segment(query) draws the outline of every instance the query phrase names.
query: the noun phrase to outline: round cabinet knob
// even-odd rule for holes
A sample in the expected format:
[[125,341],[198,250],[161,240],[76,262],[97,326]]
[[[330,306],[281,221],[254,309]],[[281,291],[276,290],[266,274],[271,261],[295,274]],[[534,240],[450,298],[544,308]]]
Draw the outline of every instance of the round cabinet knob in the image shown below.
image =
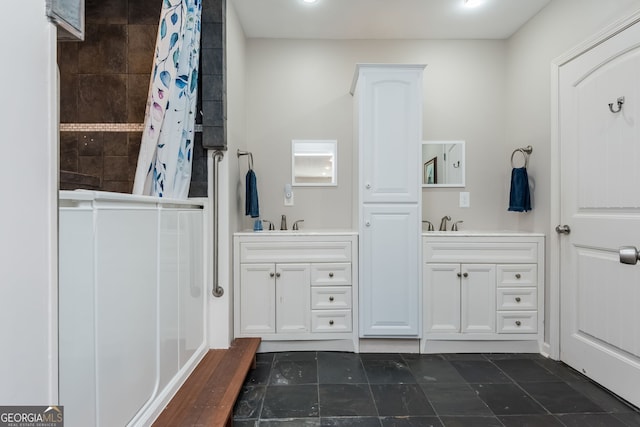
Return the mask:
[[463,272],[463,277],[466,278],[470,275],[466,272],[464,274]]
[[371,226],[371,222],[367,220],[366,222],[365,220],[365,225],[366,227],[370,227]]
[[276,275],[276,277],[281,277],[281,273],[279,272],[277,272]]
[[333,326],[332,325],[334,324],[334,321],[333,320],[329,320],[329,325]]
[[462,276],[461,273],[458,272],[457,275],[458,279],[459,278]]
[[521,326],[521,320],[520,322],[519,320],[515,322],[516,326],[519,326],[517,327]]
[[518,304],[519,303],[521,302],[521,298],[520,297],[516,297],[515,300]]
[[330,272],[329,275],[330,278],[333,278],[334,277],[334,273],[332,272]]
[[334,301],[334,297],[332,296],[330,296],[329,299],[330,302],[333,302]]
[[520,279],[521,278],[521,274],[520,273],[516,273],[515,276],[516,279]]
[[269,276],[273,278],[275,275],[272,271],[271,273],[270,271]]
[[371,189],[371,185],[372,184],[368,183],[365,185],[366,189]]

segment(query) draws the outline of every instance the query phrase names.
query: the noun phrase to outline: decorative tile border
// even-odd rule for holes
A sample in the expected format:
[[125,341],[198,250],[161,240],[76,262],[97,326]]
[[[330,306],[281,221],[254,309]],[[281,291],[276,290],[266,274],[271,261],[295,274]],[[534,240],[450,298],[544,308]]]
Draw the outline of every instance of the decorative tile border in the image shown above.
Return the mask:
[[[60,123],[59,128],[60,132],[142,132],[144,129],[144,123]],[[194,130],[196,132],[202,132],[202,124],[196,124]]]

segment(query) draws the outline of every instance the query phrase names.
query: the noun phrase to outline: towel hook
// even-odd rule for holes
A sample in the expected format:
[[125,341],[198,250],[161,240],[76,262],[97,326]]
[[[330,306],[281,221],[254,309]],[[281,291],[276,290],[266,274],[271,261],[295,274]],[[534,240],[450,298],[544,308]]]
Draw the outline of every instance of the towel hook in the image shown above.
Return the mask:
[[251,152],[247,151],[243,151],[239,149],[237,149],[237,156],[238,158],[242,156],[248,155],[248,166],[250,170],[253,170],[253,156]]
[[527,147],[522,148],[518,148],[514,150],[511,156],[511,164],[512,168],[515,168],[514,159],[515,154],[519,152],[520,153],[522,154],[524,159],[524,163],[523,167],[528,167],[528,163],[529,157],[533,150],[532,146],[528,145]]
[[614,110],[613,107],[613,103],[609,103],[608,105],[611,112],[612,113],[619,113],[622,109],[622,107],[625,102],[625,97],[623,96],[618,98],[617,99],[617,110]]

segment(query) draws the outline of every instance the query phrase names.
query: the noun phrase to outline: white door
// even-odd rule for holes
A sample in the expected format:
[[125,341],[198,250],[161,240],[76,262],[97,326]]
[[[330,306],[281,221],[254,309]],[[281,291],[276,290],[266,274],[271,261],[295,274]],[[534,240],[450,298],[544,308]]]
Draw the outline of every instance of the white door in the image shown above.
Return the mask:
[[281,334],[286,333],[305,333],[310,331],[310,317],[311,313],[310,306],[310,264],[276,264],[276,321],[277,333]]
[[275,296],[275,265],[271,263],[259,264],[252,264],[248,263],[240,265],[240,295],[234,295],[239,299],[240,313],[240,334],[244,336],[260,336],[264,334],[272,334],[276,332],[276,328],[275,323],[276,319]]
[[[640,267],[619,264],[618,247],[626,245],[640,246],[640,25],[636,24],[560,67],[559,95],[561,167],[561,224],[570,226],[570,233],[561,236],[561,359],[635,405],[640,405]],[[624,96],[624,103],[619,106],[617,100]]]
[[420,223],[417,205],[389,204],[363,207],[363,221],[364,225],[360,243],[361,257],[361,283],[360,290],[361,336],[418,336],[420,328],[420,281],[419,232],[415,232]]
[[461,331],[464,333],[495,333],[496,309],[496,266],[493,264],[462,264],[461,269],[462,276],[461,289],[462,319]]
[[362,158],[362,197],[364,203],[389,202],[417,202],[420,178],[422,97],[422,67],[405,69],[379,69],[363,70],[361,78],[365,81],[360,98],[361,108],[360,132],[362,143],[360,150]]
[[423,302],[426,330],[426,334],[437,333],[460,333],[460,310],[461,306],[460,275],[460,265],[451,263],[435,264],[429,263],[425,265],[423,281],[425,282],[424,291]]

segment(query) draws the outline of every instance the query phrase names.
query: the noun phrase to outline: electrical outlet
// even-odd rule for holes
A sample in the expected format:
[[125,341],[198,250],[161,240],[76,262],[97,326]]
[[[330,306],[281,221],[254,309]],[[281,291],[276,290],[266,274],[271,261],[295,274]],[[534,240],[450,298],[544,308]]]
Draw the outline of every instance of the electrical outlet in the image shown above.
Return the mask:
[[293,192],[287,194],[290,196],[288,198],[286,193],[285,195],[284,198],[284,206],[294,206],[294,197]]
[[459,207],[463,208],[467,208],[470,207],[470,193],[468,192],[460,192],[459,195]]

